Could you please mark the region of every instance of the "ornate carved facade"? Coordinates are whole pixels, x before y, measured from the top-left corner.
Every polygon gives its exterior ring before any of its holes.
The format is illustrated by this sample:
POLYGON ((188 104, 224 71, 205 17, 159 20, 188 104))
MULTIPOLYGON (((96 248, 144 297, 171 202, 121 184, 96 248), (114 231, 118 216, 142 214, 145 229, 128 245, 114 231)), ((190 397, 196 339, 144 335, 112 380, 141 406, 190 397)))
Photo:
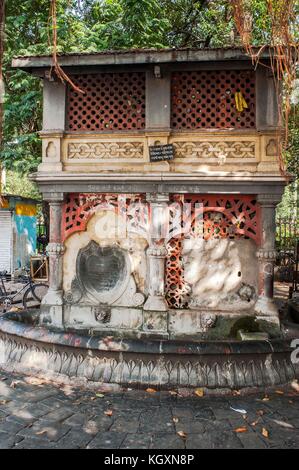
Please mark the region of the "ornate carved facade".
MULTIPOLYGON (((45 58, 16 59, 16 66, 39 74, 44 81, 43 159, 35 178, 45 198, 52 207, 49 255, 52 272, 49 293, 43 302, 41 322, 56 327, 92 330, 166 339, 205 335, 217 328, 218 319, 247 316, 278 324, 278 315, 272 300, 274 258, 263 254, 274 252, 274 210, 281 197, 285 181, 280 171, 279 146, 279 116, 273 78, 266 67, 255 68, 242 51, 228 50, 149 51, 97 54, 60 57, 61 65, 67 67, 72 79, 83 93, 48 77, 51 61, 45 58), (170 159, 150 159, 150 146, 174 148, 170 159)), ((267 50, 261 52, 265 64, 271 60, 267 50)))

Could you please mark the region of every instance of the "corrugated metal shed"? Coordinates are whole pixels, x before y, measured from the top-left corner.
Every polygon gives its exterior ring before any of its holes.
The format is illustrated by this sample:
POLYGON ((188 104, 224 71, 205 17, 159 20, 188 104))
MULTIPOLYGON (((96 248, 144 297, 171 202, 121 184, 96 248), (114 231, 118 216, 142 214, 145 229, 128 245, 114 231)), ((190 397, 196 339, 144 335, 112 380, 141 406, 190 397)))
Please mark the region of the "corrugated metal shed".
POLYGON ((0 269, 1 271, 5 270, 11 273, 12 253, 12 212, 7 210, 0 210, 0 269))
POLYGON ((17 269, 29 264, 30 256, 36 251, 36 205, 38 201, 33 199, 15 195, 2 195, 2 200, 0 208, 0 271, 5 270, 11 274, 17 269))

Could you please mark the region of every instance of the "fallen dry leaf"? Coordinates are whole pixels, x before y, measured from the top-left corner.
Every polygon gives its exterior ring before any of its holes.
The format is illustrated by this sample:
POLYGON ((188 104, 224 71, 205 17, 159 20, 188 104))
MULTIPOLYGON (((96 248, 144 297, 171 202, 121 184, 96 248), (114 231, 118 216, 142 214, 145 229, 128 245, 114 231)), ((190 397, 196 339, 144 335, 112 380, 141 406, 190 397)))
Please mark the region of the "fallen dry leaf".
POLYGON ((280 395, 284 395, 284 392, 280 390, 275 390, 275 393, 280 395))
POLYGON ((237 433, 240 433, 247 432, 247 427, 243 426, 243 427, 236 428, 234 431, 237 433))
POLYGON ((290 429, 294 429, 294 426, 290 424, 283 421, 273 419, 273 423, 274 422, 279 425, 286 428, 290 429))
POLYGON ((260 416, 264 415, 264 410, 257 410, 257 412, 256 413, 260 416))
POLYGON ((21 383, 21 381, 17 380, 13 381, 12 381, 10 385, 11 388, 15 388, 17 385, 21 383))
POLYGON ((146 391, 148 393, 156 393, 156 390, 152 388, 147 388, 146 391))
POLYGON ((178 423, 179 421, 180 420, 176 417, 172 417, 174 418, 172 419, 174 423, 178 423))
POLYGON ((262 435, 266 438, 270 437, 269 436, 269 433, 267 429, 266 428, 262 428, 262 435))
POLYGON ((199 397, 203 397, 204 396, 204 392, 203 388, 197 388, 194 393, 199 397))
POLYGON ((266 396, 261 400, 265 402, 266 401, 270 401, 270 398, 267 396, 266 396))
POLYGON ((186 439, 187 438, 187 434, 183 431, 178 431, 177 433, 182 439, 186 439))
POLYGON ((108 410, 103 413, 107 416, 112 416, 113 415, 113 411, 112 410, 108 410))
POLYGON ((67 396, 69 396, 73 394, 74 392, 72 387, 68 385, 64 385, 60 387, 61 391, 67 396))
POLYGON ((8 312, 11 313, 15 312, 19 312, 23 310, 22 308, 13 306, 13 307, 10 308, 8 312))
POLYGON ((73 405, 80 405, 82 402, 79 400, 75 401, 73 401, 73 405))
POLYGON ((251 426, 256 426, 258 424, 259 420, 258 418, 257 420, 251 423, 251 426))
POLYGON ((247 414, 247 411, 244 409, 234 408, 230 406, 230 410, 231 408, 232 410, 242 414, 243 415, 247 414))
POLYGON ((293 401, 291 400, 288 401, 289 404, 293 404, 293 401))
POLYGON ((291 387, 297 392, 299 392, 299 385, 297 381, 295 379, 293 382, 292 380, 291 387))
POLYGON ((96 397, 91 397, 90 400, 96 400, 96 397))
POLYGON ((8 401, 10 400, 0 400, 0 405, 4 405, 10 402, 8 401))
POLYGON ((37 378, 38 377, 28 377, 26 380, 26 382, 30 384, 39 386, 45 384, 46 382, 45 380, 37 378))
POLYGON ((35 433, 37 435, 42 435, 47 433, 47 431, 46 430, 42 430, 35 433))
POLYGON ((233 396, 237 396, 241 394, 242 393, 238 390, 233 390, 232 392, 233 396))
POLYGON ((179 392, 173 391, 168 392, 170 393, 170 395, 179 397, 183 397, 182 396, 179 392))
POLYGON ((100 393, 96 393, 96 397, 100 398, 104 398, 106 396, 104 394, 100 393))

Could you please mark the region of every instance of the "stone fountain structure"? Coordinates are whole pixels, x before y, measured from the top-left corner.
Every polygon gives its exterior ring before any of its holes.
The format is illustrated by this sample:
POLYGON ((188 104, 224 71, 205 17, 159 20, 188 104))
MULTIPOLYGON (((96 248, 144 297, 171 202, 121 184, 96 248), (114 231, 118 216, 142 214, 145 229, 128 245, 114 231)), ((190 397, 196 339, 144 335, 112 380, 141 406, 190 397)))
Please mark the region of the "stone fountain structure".
POLYGON ((275 207, 280 201, 286 182, 280 171, 279 154, 280 127, 274 80, 269 67, 269 51, 263 50, 260 64, 255 70, 247 55, 237 48, 222 49, 125 51, 60 56, 60 63, 82 93, 57 79, 51 71, 51 58, 44 56, 15 58, 12 65, 41 78, 44 91, 42 142, 42 161, 34 178, 50 208, 50 242, 48 248, 50 267, 49 291, 42 303, 38 326, 13 325, 7 320, 2 320, 2 352, 9 342, 21 352, 16 360, 9 347, 4 354, 4 360, 102 381, 171 387, 176 386, 239 387, 282 383, 296 376, 298 368, 290 362, 290 347, 281 337, 278 311, 273 300, 273 273, 275 258, 275 207), (238 330, 247 329, 268 333, 270 340, 237 341, 238 330), (36 362, 31 358, 33 349, 37 347, 36 362))

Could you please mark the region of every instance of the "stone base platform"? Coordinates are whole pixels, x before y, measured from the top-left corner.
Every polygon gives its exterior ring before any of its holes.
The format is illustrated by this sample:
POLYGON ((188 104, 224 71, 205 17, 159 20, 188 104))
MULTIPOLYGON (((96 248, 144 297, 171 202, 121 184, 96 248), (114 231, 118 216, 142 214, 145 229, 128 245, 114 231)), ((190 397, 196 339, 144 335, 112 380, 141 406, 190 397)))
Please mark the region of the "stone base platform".
POLYGON ((112 336, 93 337, 64 332, 54 331, 10 320, 4 316, 0 320, 0 364, 14 368, 41 372, 43 371, 63 374, 71 378, 80 377, 93 382, 113 383, 143 388, 151 386, 161 389, 171 389, 181 387, 205 387, 211 389, 236 389, 284 384, 299 377, 299 364, 292 363, 291 356, 293 349, 290 341, 275 339, 268 341, 197 341, 119 339, 112 336))

